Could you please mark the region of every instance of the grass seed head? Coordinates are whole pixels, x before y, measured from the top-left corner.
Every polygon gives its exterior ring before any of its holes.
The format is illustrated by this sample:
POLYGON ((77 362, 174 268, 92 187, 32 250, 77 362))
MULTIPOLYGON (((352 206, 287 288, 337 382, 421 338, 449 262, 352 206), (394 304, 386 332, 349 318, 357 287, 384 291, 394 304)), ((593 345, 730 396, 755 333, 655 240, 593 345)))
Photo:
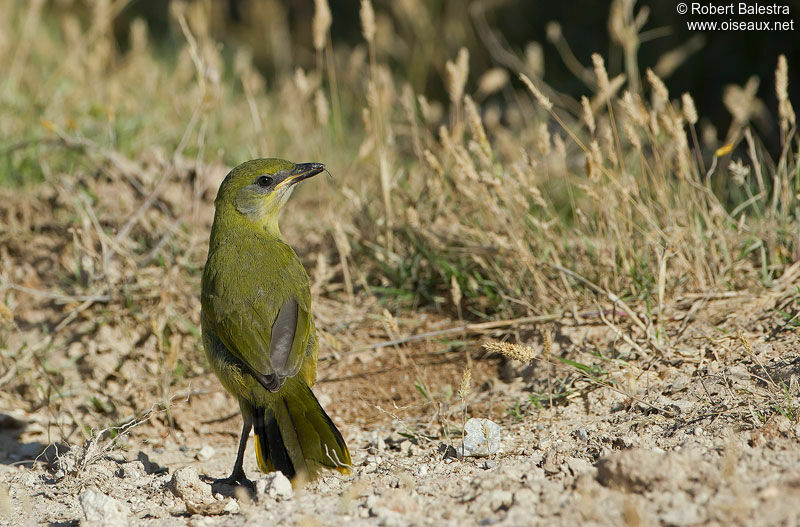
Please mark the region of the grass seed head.
POLYGON ((654 101, 654 105, 657 110, 669 101, 669 91, 664 83, 653 70, 648 68, 646 72, 647 79, 653 89, 654 101))
POLYGON ((492 94, 504 88, 508 83, 509 79, 509 75, 506 69, 502 68, 492 68, 483 73, 478 82, 478 90, 481 96, 484 97, 492 94))
POLYGON ((778 62, 775 74, 775 83, 776 95, 779 103, 780 103, 788 99, 788 67, 785 55, 781 54, 778 58, 778 62))
POLYGON ((583 112, 582 115, 583 119, 587 126, 592 136, 595 134, 596 125, 590 101, 586 96, 581 96, 581 103, 583 112))
POLYGON ((601 94, 606 94, 610 92, 610 80, 605 66, 603 57, 599 53, 594 53, 591 58, 593 63, 595 75, 596 76, 599 88, 601 94))
POLYGON ((781 127, 784 133, 791 127, 796 126, 796 116, 790 100, 788 96, 788 67, 786 58, 783 54, 778 57, 778 64, 775 73, 776 94, 778 102, 778 111, 781 122, 781 127))
POLYGON ((553 105, 551 101, 541 92, 525 74, 521 73, 520 78, 538 102, 543 108, 549 112, 552 111, 553 105))
POLYGON ((469 125, 472 136, 485 152, 489 149, 489 144, 483 124, 477 106, 471 97, 468 95, 464 97, 464 105, 467 116, 467 121, 469 125))
POLYGON ((314 15, 312 21, 312 25, 313 43, 315 50, 320 51, 325 47, 329 30, 332 23, 332 16, 329 5, 327 0, 315 0, 315 6, 314 15))
POLYGON ((545 359, 549 361, 551 356, 552 350, 552 336, 549 330, 546 329, 542 331, 543 349, 543 354, 545 359))
POLYGON ((639 134, 632 123, 628 118, 623 121, 623 128, 630 144, 638 151, 641 152, 642 147, 641 140, 639 134))
POLYGON ((537 354, 535 350, 531 347, 518 344, 514 344, 505 342, 493 342, 486 342, 481 346, 485 349, 490 352, 498 353, 512 359, 524 362, 528 362, 535 358, 537 354))
POLYGON ((455 62, 447 61, 445 68, 445 78, 447 90, 450 97, 451 102, 457 103, 461 100, 469 73, 469 51, 463 46, 459 51, 455 62))
POLYGON ((471 389, 471 382, 472 372, 470 367, 467 367, 464 371, 459 385, 458 394, 461 399, 464 400, 468 397, 471 389))
POLYGON ((698 116, 694 101, 691 95, 687 92, 682 94, 682 109, 684 118, 692 125, 696 124, 698 120, 698 116))
POLYGON ((361 0, 360 16, 362 27, 362 32, 365 39, 369 44, 373 44, 375 38, 376 28, 375 15, 371 0, 361 0))

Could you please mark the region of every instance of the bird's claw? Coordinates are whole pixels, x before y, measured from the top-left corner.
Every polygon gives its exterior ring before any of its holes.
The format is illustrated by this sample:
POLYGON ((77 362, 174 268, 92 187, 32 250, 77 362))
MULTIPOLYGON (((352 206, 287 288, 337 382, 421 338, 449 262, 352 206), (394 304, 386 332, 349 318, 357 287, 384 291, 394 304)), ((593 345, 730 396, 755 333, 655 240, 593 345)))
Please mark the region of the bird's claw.
POLYGON ((251 490, 255 490, 255 486, 254 482, 250 480, 245 476, 244 471, 234 472, 229 476, 225 478, 219 479, 215 481, 216 484, 232 486, 242 486, 250 489, 251 490))

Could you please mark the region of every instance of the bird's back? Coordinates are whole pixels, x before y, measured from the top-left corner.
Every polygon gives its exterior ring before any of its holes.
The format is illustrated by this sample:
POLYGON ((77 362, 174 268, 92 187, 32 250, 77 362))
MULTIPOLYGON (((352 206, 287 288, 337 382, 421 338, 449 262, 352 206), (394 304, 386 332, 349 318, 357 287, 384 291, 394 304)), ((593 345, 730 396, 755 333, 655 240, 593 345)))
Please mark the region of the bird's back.
MULTIPOLYGON (((204 333, 219 339, 232 354, 245 361, 261 373, 269 373, 271 369, 269 352, 273 325, 280 310, 287 300, 295 300, 300 310, 310 314, 311 306, 309 279, 295 251, 282 240, 254 230, 235 229, 215 221, 207 260, 202 281, 202 323, 204 333)), ((317 341, 313 321, 309 318, 307 331, 308 340, 302 372, 308 384, 313 385, 316 367, 317 341)))

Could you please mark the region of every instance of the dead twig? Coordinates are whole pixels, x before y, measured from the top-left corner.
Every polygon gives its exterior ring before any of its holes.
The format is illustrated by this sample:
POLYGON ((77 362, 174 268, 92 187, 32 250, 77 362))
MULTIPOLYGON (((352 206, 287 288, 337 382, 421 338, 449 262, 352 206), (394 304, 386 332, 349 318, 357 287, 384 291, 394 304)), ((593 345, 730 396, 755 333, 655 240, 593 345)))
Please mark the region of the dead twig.
POLYGON ((111 300, 111 296, 107 294, 101 295, 68 295, 35 289, 12 283, 5 283, 6 287, 41 298, 52 300, 60 304, 64 304, 74 302, 83 302, 90 301, 93 303, 106 303, 111 300))
POLYGON ((393 340, 380 342, 353 351, 364 351, 389 347, 416 341, 432 339, 432 338, 461 333, 482 333, 491 330, 515 325, 526 324, 534 324, 554 321, 564 317, 563 313, 556 314, 536 316, 468 324, 450 328, 417 334, 393 340))

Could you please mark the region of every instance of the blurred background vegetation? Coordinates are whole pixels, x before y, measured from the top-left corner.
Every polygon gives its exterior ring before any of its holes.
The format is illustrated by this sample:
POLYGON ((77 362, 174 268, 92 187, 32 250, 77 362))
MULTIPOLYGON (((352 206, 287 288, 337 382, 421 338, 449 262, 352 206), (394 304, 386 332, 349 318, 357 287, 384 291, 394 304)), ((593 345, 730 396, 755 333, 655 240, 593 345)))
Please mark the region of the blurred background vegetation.
MULTIPOLYGON (((607 66, 612 76, 623 71, 624 54, 619 43, 624 36, 609 26, 609 14, 612 3, 587 0, 556 2, 516 0, 431 0, 426 2, 377 0, 373 3, 377 14, 377 60, 390 64, 394 73, 408 80, 415 91, 436 98, 446 97, 443 73, 444 62, 465 45, 470 51, 471 67, 479 73, 493 67, 514 67, 514 63, 498 44, 521 55, 534 53, 550 86, 577 99, 587 87, 562 58, 571 54, 583 66, 590 64, 590 54, 598 52, 607 57, 607 66)), ((731 118, 721 99, 727 84, 743 85, 750 76, 768 80, 774 71, 774 64, 765 58, 786 54, 789 63, 797 63, 800 55, 796 31, 773 32, 735 31, 702 32, 686 30, 685 20, 722 20, 726 17, 693 17, 678 15, 673 2, 639 1, 636 6, 649 14, 637 54, 642 65, 658 65, 656 72, 669 83, 672 92, 691 92, 702 115, 719 127, 727 127, 731 118)), ((282 2, 275 0, 216 0, 210 4, 215 11, 211 29, 212 37, 232 49, 243 45, 253 50, 254 63, 270 82, 300 66, 307 69, 314 67, 315 55, 312 39, 313 0, 282 2)), ((169 19, 169 2, 136 1, 127 4, 113 24, 118 46, 126 48, 131 20, 140 17, 146 20, 156 43, 167 57, 182 41, 180 30, 169 19)), ((333 46, 344 53, 364 45, 358 13, 361 0, 339 0, 330 4, 332 16, 331 37, 333 46)), ((773 122, 758 123, 774 149, 778 139, 773 122)), ((771 18, 800 20, 800 0, 787 0, 792 16, 771 18)), ((800 97, 800 83, 791 83, 791 99, 800 97)), ((769 83, 759 86, 758 96, 769 95, 769 83)), ((77 1, 62 4, 80 5, 77 1)))
MULTIPOLYGON (((595 301, 598 292, 611 291, 630 302, 645 302, 651 314, 685 291, 771 287, 799 257, 797 131, 791 100, 798 98, 796 33, 687 33, 671 2, 556 2, 431 0, 361 1, 194 0, 190 2, 33 0, 3 2, 0 11, 2 179, 13 202, 28 191, 41 203, 42 183, 59 186, 62 198, 80 190, 96 210, 81 228, 100 226, 83 248, 93 247, 97 262, 57 263, 47 283, 64 291, 100 294, 117 286, 125 293, 148 266, 187 271, 188 296, 194 295, 211 213, 205 210, 225 169, 251 157, 277 156, 300 161, 325 161, 335 177, 299 193, 288 231, 313 269, 320 291, 348 300, 365 293, 393 305, 434 307, 456 317, 479 318, 548 312, 595 301), (110 182, 131 188, 103 195, 96 186, 110 182), (124 269, 111 272, 108 253, 116 253, 124 269)), ((6 243, 33 228, 23 210, 6 210, 6 243)), ((49 205, 66 209, 54 224, 75 226, 86 206, 56 199, 49 205)))

